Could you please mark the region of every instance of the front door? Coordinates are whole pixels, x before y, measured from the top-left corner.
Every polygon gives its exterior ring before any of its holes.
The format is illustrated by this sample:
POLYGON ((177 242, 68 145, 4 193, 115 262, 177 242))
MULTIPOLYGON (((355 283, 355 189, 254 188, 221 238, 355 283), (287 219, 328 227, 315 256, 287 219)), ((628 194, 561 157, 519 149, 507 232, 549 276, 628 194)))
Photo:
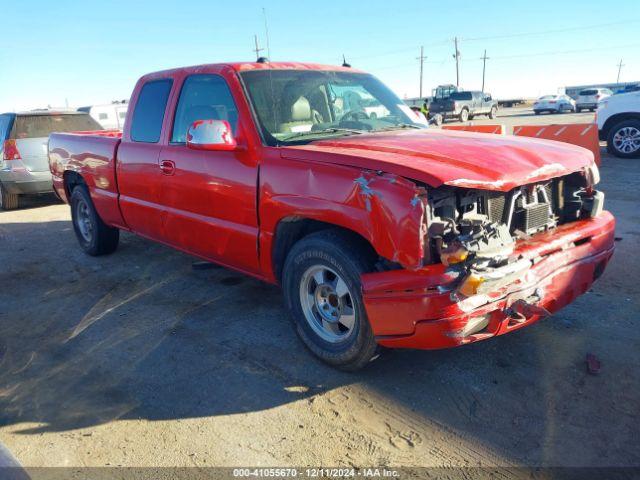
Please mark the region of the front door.
POLYGON ((206 151, 189 149, 186 145, 187 128, 196 120, 228 120, 236 137, 239 129, 238 110, 226 81, 222 76, 214 74, 194 74, 185 78, 176 106, 169 143, 161 151, 160 164, 167 167, 162 174, 161 200, 167 212, 165 225, 166 241, 189 252, 247 272, 259 272, 257 247, 258 227, 256 200, 258 169, 255 161, 244 148, 236 151, 206 151))

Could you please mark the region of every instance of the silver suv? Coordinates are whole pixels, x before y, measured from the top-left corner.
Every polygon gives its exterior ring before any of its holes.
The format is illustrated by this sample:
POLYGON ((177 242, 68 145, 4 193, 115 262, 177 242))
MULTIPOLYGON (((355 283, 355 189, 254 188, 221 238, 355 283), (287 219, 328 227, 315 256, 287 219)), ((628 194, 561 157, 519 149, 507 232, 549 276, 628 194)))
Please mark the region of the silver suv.
POLYGON ((30 111, 32 112, 10 113, 0 114, 0 209, 7 210, 17 208, 18 204, 18 196, 22 194, 35 194, 52 192, 52 180, 47 157, 47 146, 49 134, 53 132, 65 132, 99 130, 104 129, 88 113, 73 112, 30 111))

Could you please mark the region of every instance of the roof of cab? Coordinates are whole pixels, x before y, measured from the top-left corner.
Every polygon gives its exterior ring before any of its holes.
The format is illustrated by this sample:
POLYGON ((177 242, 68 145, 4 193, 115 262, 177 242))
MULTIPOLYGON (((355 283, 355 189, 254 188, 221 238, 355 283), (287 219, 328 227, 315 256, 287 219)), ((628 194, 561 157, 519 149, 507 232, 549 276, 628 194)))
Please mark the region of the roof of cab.
POLYGON ((303 70, 326 71, 337 71, 346 72, 365 73, 363 71, 349 67, 297 62, 272 62, 267 61, 263 62, 232 62, 226 63, 204 64, 170 69, 148 73, 142 77, 144 79, 170 76, 178 72, 195 73, 205 72, 213 68, 219 69, 225 67, 232 69, 237 72, 241 72, 257 70, 303 70))

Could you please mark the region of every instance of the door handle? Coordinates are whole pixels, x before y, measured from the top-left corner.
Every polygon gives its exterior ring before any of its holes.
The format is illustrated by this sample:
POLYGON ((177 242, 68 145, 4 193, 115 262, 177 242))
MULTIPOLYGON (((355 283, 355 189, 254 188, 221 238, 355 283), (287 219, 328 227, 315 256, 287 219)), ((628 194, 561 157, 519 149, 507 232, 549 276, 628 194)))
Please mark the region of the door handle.
POLYGON ((175 171, 175 164, 173 161, 169 160, 164 160, 160 162, 160 168, 161 172, 165 175, 173 175, 175 171))

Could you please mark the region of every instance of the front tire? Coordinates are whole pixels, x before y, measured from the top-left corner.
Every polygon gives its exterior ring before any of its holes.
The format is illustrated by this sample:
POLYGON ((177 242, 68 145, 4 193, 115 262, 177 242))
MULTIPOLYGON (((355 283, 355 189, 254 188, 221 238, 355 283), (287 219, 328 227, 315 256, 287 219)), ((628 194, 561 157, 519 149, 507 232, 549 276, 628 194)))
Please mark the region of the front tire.
POLYGON ((609 153, 621 158, 636 158, 640 157, 640 120, 631 119, 618 123, 610 128, 607 138, 607 149, 609 153))
POLYGON ((108 226, 103 222, 96 211, 88 191, 85 186, 79 185, 74 188, 70 200, 72 219, 74 230, 79 243, 84 252, 93 256, 97 256, 109 254, 115 251, 118 245, 119 239, 119 229, 108 226))
POLYGON ((8 192, 0 181, 0 209, 5 210, 11 210, 17 208, 19 204, 19 199, 18 194, 13 194, 8 192))
POLYGON ((465 108, 464 107, 459 115, 459 121, 464 123, 464 122, 468 121, 469 117, 469 111, 465 108))
POLYGON ((297 333, 307 348, 325 363, 343 370, 354 371, 364 367, 376 356, 377 345, 365 311, 361 290, 360 275, 374 269, 375 256, 369 246, 355 235, 333 230, 325 230, 307 236, 294 245, 285 261, 282 285, 287 306, 293 318, 297 333))
POLYGON ((496 107, 492 107, 488 115, 489 119, 495 119, 497 115, 497 109, 496 107))

